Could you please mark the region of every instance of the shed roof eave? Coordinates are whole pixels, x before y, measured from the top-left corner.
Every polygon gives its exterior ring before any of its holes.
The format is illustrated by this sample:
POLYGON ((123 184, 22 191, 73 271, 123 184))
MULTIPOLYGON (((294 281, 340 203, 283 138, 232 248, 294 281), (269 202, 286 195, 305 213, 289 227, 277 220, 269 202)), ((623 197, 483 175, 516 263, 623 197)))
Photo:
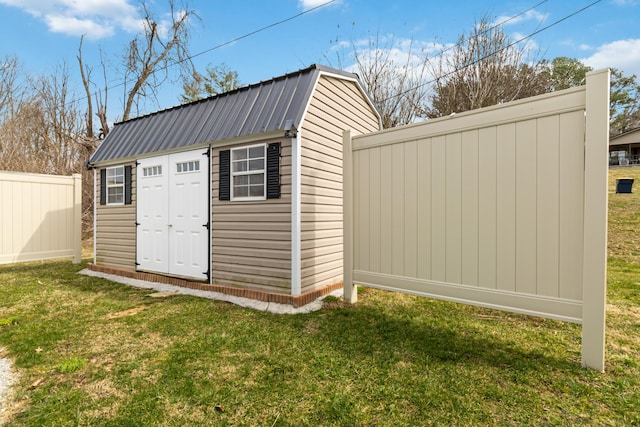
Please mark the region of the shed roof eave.
POLYGON ((89 164, 90 168, 101 168, 135 162, 140 159, 148 158, 182 152, 196 150, 200 148, 205 148, 210 147, 217 148, 239 144, 243 144, 256 143, 261 141, 282 138, 288 138, 285 134, 285 129, 261 133, 215 141, 211 141, 187 146, 179 147, 173 149, 144 153, 137 155, 94 162, 89 164))

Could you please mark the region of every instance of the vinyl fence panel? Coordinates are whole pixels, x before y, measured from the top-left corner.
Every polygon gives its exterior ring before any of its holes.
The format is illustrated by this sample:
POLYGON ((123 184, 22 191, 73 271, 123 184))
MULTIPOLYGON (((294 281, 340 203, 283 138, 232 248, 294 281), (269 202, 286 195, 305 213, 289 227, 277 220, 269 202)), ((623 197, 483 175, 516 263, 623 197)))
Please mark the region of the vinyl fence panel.
POLYGON ((354 284, 409 293, 583 324, 583 331, 593 330, 583 336, 583 363, 595 369, 604 370, 604 297, 606 266, 606 204, 609 72, 602 71, 589 74, 586 86, 553 93, 417 124, 354 137, 345 133, 345 255, 345 298, 355 302, 354 284))
POLYGON ((73 257, 74 264, 81 262, 81 176, 77 174, 69 177, 11 172, 0 172, 0 264, 54 258, 73 257))

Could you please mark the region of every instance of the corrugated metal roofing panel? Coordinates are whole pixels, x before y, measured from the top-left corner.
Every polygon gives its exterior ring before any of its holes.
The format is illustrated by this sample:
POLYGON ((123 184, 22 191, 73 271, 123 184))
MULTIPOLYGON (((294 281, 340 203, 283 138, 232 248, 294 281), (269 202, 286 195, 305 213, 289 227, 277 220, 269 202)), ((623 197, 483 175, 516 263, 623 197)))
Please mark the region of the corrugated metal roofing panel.
POLYGON ((282 130, 289 119, 297 127, 299 124, 321 70, 356 78, 353 74, 317 65, 263 82, 241 88, 233 91, 116 124, 89 161, 94 163, 138 156, 145 154, 250 135, 282 130))

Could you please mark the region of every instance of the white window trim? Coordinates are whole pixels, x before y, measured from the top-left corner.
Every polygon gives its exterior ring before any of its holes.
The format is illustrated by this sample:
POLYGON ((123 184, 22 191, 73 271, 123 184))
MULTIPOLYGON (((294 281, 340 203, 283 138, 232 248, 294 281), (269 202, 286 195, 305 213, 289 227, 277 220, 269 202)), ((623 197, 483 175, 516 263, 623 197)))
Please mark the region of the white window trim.
POLYGON ((116 166, 114 167, 106 168, 107 172, 106 173, 106 179, 107 181, 105 186, 106 190, 106 205, 113 206, 121 206, 125 204, 125 193, 126 189, 125 176, 125 166, 116 166), (109 170, 113 170, 115 169, 122 169, 122 174, 123 180, 122 184, 109 184, 109 170), (109 193, 111 188, 122 188, 122 202, 109 202, 109 193))
POLYGON ((256 144, 232 148, 230 154, 230 201, 262 201, 266 200, 267 182, 267 144, 264 143, 260 144, 256 144), (233 172, 233 152, 237 150, 247 150, 247 152, 253 147, 262 147, 264 155, 264 163, 262 171, 263 179, 263 196, 255 197, 257 196, 234 196, 234 177, 246 175, 256 175, 260 173, 260 171, 253 171, 233 172))
POLYGON ((199 159, 195 159, 191 160, 187 160, 178 162, 176 162, 176 174, 190 174, 199 173, 201 168, 200 161, 199 159), (187 166, 191 163, 195 164, 194 165, 194 169, 192 170, 182 170, 178 171, 178 165, 180 165, 181 170, 186 164, 187 166))
POLYGON ((153 178, 158 177, 163 175, 162 166, 163 165, 154 165, 152 166, 147 166, 143 168, 142 167, 143 174, 142 178, 153 178), (153 169, 156 168, 158 169, 153 169))

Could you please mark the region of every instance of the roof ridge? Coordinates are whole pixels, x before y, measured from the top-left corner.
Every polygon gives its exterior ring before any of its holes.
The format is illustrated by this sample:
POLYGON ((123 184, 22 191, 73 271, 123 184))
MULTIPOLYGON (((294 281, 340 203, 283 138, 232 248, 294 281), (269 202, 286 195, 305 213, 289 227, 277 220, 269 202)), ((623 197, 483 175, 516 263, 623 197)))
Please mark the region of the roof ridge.
POLYGON ((170 111, 191 106, 196 104, 208 102, 217 99, 237 94, 241 92, 289 78, 293 76, 304 74, 315 70, 334 73, 346 77, 353 77, 357 78, 357 74, 319 64, 313 64, 305 68, 274 77, 270 79, 257 82, 245 85, 232 90, 213 95, 200 99, 176 105, 149 113, 125 120, 114 123, 114 126, 135 121, 170 111))

